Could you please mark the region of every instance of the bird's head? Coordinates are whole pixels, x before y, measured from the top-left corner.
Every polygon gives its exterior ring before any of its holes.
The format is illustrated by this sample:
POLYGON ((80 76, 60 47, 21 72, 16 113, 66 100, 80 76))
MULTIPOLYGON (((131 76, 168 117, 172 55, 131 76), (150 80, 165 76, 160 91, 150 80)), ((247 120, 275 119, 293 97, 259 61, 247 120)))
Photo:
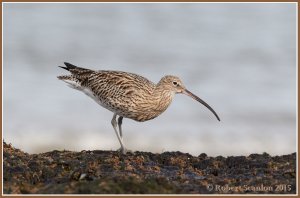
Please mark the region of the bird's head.
POLYGON ((158 84, 165 90, 167 90, 176 93, 183 93, 183 92, 185 89, 185 87, 179 77, 168 75, 166 76, 165 76, 160 80, 158 84))
POLYGON ((216 117, 219 121, 221 121, 220 120, 217 114, 208 104, 188 90, 187 90, 183 84, 183 83, 180 78, 175 76, 174 76, 169 75, 165 76, 159 81, 158 86, 164 90, 166 90, 175 93, 181 93, 186 95, 190 97, 199 102, 209 109, 216 117))

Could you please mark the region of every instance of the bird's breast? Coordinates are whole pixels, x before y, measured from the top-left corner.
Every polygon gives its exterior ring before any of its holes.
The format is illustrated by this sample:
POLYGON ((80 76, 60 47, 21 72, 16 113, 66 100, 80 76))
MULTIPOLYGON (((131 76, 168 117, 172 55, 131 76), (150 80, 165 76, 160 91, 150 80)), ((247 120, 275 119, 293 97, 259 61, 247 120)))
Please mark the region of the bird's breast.
POLYGON ((136 113, 131 118, 131 119, 142 122, 145 121, 150 120, 155 118, 164 112, 168 107, 171 103, 174 96, 174 94, 170 92, 163 92, 158 94, 156 93, 155 93, 147 98, 147 100, 143 101, 137 105, 136 109, 137 109, 136 113))

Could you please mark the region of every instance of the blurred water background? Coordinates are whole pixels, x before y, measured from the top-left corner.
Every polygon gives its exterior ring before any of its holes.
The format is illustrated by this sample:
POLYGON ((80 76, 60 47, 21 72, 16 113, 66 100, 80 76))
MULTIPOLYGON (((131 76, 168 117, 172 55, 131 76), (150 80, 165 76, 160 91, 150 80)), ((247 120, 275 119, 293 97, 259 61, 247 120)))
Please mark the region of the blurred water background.
POLYGON ((187 88, 211 105, 220 116, 221 122, 217 121, 211 112, 195 101, 183 95, 177 95, 167 111, 154 120, 142 123, 124 118, 123 127, 125 143, 129 149, 154 152, 177 151, 187 152, 196 155, 204 152, 211 156, 245 155, 257 152, 267 152, 273 155, 296 152, 296 3, 174 3, 127 3, 99 3, 95 4, 43 3, 4 3, 3 18, 3 137, 5 141, 29 153, 38 153, 56 149, 62 149, 79 151, 97 149, 112 150, 119 149, 119 144, 110 122, 113 114, 99 106, 84 94, 69 88, 55 77, 68 72, 56 67, 65 61, 81 66, 97 70, 104 69, 133 72, 146 77, 154 82, 158 82, 163 75, 170 74, 180 76, 187 88))

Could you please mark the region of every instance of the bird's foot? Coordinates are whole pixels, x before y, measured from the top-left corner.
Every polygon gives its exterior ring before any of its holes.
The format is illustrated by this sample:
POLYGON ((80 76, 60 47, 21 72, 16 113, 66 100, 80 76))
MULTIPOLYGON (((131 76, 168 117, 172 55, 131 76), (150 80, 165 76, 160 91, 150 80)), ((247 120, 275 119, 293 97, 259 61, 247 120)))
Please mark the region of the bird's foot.
POLYGON ((125 148, 121 148, 123 147, 120 148, 116 151, 120 152, 125 155, 128 153, 132 153, 131 154, 134 152, 125 148))

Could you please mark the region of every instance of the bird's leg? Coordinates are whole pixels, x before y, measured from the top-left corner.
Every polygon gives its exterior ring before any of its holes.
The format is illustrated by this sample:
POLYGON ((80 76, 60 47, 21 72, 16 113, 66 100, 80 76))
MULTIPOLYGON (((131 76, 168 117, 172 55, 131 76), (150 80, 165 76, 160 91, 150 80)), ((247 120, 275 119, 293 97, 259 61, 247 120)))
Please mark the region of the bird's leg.
POLYGON ((112 125, 114 129, 118 139, 121 146, 121 152, 124 154, 126 154, 126 149, 120 136, 119 132, 117 130, 117 123, 116 118, 117 114, 114 114, 112 119, 111 122, 112 125))
MULTIPOLYGON (((123 141, 122 129, 122 125, 123 117, 121 116, 119 116, 118 121, 119 130, 119 134, 123 143, 124 139, 123 141)), ((129 153, 127 152, 134 153, 132 151, 127 149, 124 147, 125 149, 125 153, 129 153)), ((119 149, 122 150, 122 147, 119 149)))
POLYGON ((122 126, 121 128, 123 118, 121 115, 118 119, 119 133, 122 141, 123 141, 122 128, 122 126))

